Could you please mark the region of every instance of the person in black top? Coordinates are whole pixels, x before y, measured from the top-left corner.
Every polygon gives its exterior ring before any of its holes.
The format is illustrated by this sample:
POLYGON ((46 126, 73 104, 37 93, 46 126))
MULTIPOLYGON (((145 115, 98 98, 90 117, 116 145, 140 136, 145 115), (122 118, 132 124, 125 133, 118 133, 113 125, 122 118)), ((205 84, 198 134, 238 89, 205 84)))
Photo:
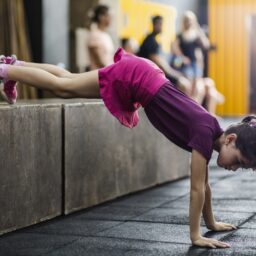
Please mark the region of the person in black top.
MULTIPOLYGON (((186 11, 183 17, 182 30, 180 34, 178 34, 176 39, 173 45, 173 50, 175 55, 181 59, 180 71, 187 77, 192 80, 195 79, 203 77, 203 54, 202 50, 207 50, 210 48, 210 44, 209 40, 199 25, 197 21, 196 15, 190 11, 186 11)), ((173 62, 174 66, 177 63, 173 62)))
POLYGON ((205 106, 210 113, 215 114, 216 104, 218 103, 222 104, 224 101, 224 96, 216 89, 214 81, 208 77, 203 77, 204 62, 203 55, 203 51, 209 50, 211 46, 209 40, 202 29, 198 23, 196 15, 190 11, 186 11, 183 17, 182 24, 182 30, 180 34, 178 34, 176 39, 172 45, 173 58, 171 64, 173 68, 182 73, 185 77, 189 79, 192 83, 191 97, 196 100, 201 105, 204 99, 205 103, 205 106))
POLYGON ((152 61, 160 67, 164 72, 167 78, 182 91, 188 95, 191 89, 191 82, 187 79, 186 79, 182 73, 177 71, 170 67, 170 66, 166 60, 161 56, 161 48, 160 44, 156 41, 156 36, 162 32, 162 28, 163 20, 162 16, 155 16, 152 18, 153 28, 153 32, 148 35, 147 35, 142 44, 137 54, 140 57, 146 58, 152 61))
POLYGON ((157 42, 156 37, 156 36, 162 32, 162 26, 163 18, 160 16, 156 16, 152 18, 153 28, 153 29, 152 33, 148 34, 144 40, 139 50, 138 55, 138 56, 149 59, 152 58, 152 55, 159 55, 161 51, 161 47, 159 43, 157 42))

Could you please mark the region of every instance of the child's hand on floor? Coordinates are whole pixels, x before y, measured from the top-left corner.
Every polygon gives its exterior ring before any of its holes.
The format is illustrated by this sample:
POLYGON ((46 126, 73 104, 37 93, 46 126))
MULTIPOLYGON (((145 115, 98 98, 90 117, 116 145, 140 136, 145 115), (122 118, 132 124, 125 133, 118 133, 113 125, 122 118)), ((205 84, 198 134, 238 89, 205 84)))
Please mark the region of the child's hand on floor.
POLYGON ((212 226, 208 227, 210 229, 214 231, 228 231, 232 230, 237 229, 236 226, 235 226, 231 224, 220 222, 215 222, 212 226))
POLYGON ((208 238, 200 236, 198 239, 192 242, 193 244, 194 245, 202 247, 219 248, 230 248, 230 245, 227 243, 221 241, 215 240, 217 239, 208 238))

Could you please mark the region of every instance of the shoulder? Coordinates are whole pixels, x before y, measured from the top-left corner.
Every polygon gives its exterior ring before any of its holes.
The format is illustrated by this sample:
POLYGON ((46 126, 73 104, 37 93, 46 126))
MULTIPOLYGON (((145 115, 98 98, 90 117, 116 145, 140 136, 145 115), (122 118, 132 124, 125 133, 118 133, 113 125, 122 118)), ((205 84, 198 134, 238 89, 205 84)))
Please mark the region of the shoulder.
POLYGON ((214 142, 223 132, 215 118, 209 115, 210 116, 208 120, 208 121, 200 123, 193 124, 190 129, 190 137, 189 141, 188 146, 196 150, 202 154, 206 159, 208 161, 210 160, 213 150, 213 146, 214 142))
POLYGON ((156 41, 155 36, 153 34, 149 34, 149 36, 148 34, 144 41, 148 43, 156 41))
POLYGON ((88 37, 88 43, 91 44, 98 44, 101 38, 101 33, 96 29, 94 29, 90 31, 88 37))
POLYGON ((217 134, 217 136, 221 133, 223 133, 223 129, 221 128, 219 123, 215 117, 210 114, 206 111, 204 114, 203 112, 200 118, 197 118, 197 122, 192 123, 191 127, 191 131, 194 132, 198 131, 201 134, 207 135, 205 134, 212 135, 214 138, 217 134))
POLYGON ((214 132, 215 129, 213 125, 213 121, 211 119, 211 123, 195 123, 191 125, 190 130, 190 137, 195 137, 196 135, 199 139, 201 137, 207 140, 213 136, 214 132))
POLYGON ((156 49, 160 47, 160 46, 156 39, 155 35, 153 35, 149 38, 148 43, 148 44, 151 48, 156 49))
POLYGON ((159 45, 156 40, 154 36, 151 34, 149 35, 148 35, 146 39, 143 42, 141 46, 141 48, 145 50, 150 53, 153 52, 154 52, 154 53, 158 51, 159 45))

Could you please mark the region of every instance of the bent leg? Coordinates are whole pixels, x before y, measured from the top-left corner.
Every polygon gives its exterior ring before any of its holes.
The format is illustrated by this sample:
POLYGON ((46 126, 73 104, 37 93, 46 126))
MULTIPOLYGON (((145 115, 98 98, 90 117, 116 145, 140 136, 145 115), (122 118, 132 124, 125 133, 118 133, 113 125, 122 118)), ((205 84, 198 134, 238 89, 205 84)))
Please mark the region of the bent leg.
POLYGON ((180 77, 178 80, 177 84, 179 89, 188 96, 190 97, 191 96, 192 86, 191 81, 184 77, 180 77))
POLYGON ((206 93, 205 86, 202 79, 196 79, 193 84, 194 88, 193 89, 193 93, 191 97, 199 104, 202 104, 204 98, 206 93))
POLYGON ((53 92, 56 96, 66 98, 71 98, 75 97, 82 98, 100 98, 98 78, 98 70, 88 72, 80 74, 70 74, 65 77, 59 77, 52 74, 42 69, 37 68, 33 67, 17 66, 8 65, 8 79, 18 81, 23 83, 28 84, 39 89, 46 90, 53 92))
POLYGON ((204 79, 205 85, 208 90, 208 92, 215 100, 218 104, 223 104, 225 100, 224 94, 223 96, 217 89, 215 85, 215 83, 211 78, 207 77, 205 78, 204 79))
POLYGON ((225 100, 224 96, 219 92, 217 90, 215 86, 215 85, 214 81, 210 78, 204 78, 205 85, 206 89, 206 107, 209 112, 213 115, 215 115, 216 108, 217 104, 222 104, 225 100))

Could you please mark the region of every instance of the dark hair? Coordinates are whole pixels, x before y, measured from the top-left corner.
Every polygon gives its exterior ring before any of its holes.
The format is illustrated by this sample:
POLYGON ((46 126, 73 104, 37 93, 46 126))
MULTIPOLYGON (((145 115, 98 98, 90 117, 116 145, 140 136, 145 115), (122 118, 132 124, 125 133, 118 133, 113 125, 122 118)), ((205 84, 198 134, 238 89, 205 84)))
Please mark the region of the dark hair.
POLYGON ((230 133, 235 133, 237 136, 236 143, 236 147, 240 150, 241 154, 251 162, 251 165, 254 169, 256 166, 256 116, 254 115, 250 115, 246 117, 239 123, 234 125, 232 125, 226 129, 228 130, 225 131, 225 135, 232 134, 230 133))
POLYGON ((124 48, 129 41, 131 39, 127 38, 121 38, 120 40, 122 48, 124 48))
POLYGON ((94 10, 93 16, 92 19, 93 22, 99 22, 99 16, 108 13, 109 9, 109 7, 105 5, 99 5, 95 7, 94 10))
POLYGON ((164 18, 162 16, 158 15, 153 17, 152 18, 152 23, 154 26, 157 22, 162 20, 164 18))

